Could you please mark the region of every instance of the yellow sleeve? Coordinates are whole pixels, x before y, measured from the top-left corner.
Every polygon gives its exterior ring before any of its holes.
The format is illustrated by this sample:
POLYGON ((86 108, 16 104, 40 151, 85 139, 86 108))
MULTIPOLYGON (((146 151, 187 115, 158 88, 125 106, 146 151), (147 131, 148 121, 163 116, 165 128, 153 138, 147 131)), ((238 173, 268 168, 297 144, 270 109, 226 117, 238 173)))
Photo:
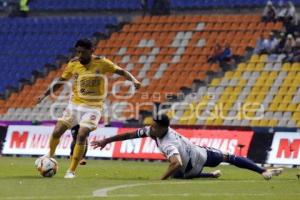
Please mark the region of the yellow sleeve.
POLYGON ((104 58, 100 61, 102 61, 101 63, 103 67, 102 69, 102 73, 114 73, 119 67, 109 60, 105 58, 104 58))
POLYGON ((71 78, 73 74, 73 72, 72 68, 73 70, 72 65, 70 61, 65 68, 61 76, 62 78, 67 79, 67 80, 71 78))

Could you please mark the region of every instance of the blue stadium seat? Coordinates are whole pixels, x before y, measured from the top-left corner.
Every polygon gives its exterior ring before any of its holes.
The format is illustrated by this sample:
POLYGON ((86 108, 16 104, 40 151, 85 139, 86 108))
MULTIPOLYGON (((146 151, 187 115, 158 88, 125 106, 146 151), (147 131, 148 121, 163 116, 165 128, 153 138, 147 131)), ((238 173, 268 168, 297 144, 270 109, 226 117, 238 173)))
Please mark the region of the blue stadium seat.
MULTIPOLYGON (((90 37, 95 32, 104 32, 106 24, 117 24, 118 22, 115 17, 42 17, 38 18, 28 18, 24 19, 14 18, 0 18, 0 26, 3 30, 0 34, 0 41, 1 45, 0 60, 1 71, 0 76, 1 81, 0 84, 0 93, 3 93, 7 86, 18 86, 18 81, 23 78, 30 78, 31 74, 33 70, 41 70, 44 68, 44 64, 55 62, 56 55, 68 53, 69 48, 73 46, 76 40, 82 37, 90 37)), ((55 0, 52 2, 44 1, 42 2, 47 2, 47 6, 51 7, 54 2, 63 2, 59 0, 55 0)))
MULTIPOLYGON (((30 8, 33 10, 136 10, 141 9, 140 4, 140 0, 80 0, 44 0, 40 1, 30 1, 30 8)), ((226 7, 230 8, 235 7, 256 7, 261 6, 259 7, 265 6, 267 0, 170 0, 172 9, 181 9, 198 8, 202 9, 209 8, 217 8, 226 7)), ((296 5, 300 5, 300 0, 292 0, 296 5)), ((273 0, 274 4, 278 4, 281 0, 273 0)))
MULTIPOLYGON (((267 1, 261 0, 171 0, 171 8, 174 9, 182 9, 197 8, 201 9, 210 8, 220 8, 225 7, 229 8, 240 7, 261 7, 265 6, 267 1)), ((292 0, 292 2, 296 5, 300 5, 300 0, 292 0)), ((278 4, 281 0, 273 0, 274 4, 278 4)))
POLYGON ((140 0, 87 0, 83 0, 85 1, 79 0, 45 0, 41 1, 33 1, 29 4, 31 9, 34 10, 133 10, 140 9, 140 0))

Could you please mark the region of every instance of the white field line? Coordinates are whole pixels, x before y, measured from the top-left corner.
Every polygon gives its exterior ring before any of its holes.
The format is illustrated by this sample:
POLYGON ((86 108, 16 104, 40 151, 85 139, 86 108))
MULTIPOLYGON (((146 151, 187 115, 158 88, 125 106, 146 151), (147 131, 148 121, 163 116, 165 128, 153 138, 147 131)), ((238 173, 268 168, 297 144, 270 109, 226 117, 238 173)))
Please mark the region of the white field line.
MULTIPOLYGON (((166 181, 164 182, 144 183, 126 184, 109 187, 100 189, 93 192, 93 196, 96 197, 134 197, 147 196, 144 194, 116 194, 108 195, 109 192, 115 191, 120 189, 137 187, 141 186, 156 185, 168 185, 189 184, 203 184, 222 183, 226 183, 230 182, 235 183, 254 183, 258 181, 252 180, 242 180, 238 181, 230 180, 224 181, 214 181, 194 182, 188 181, 170 182, 166 181)), ((229 196, 235 195, 246 196, 267 196, 276 195, 273 193, 261 193, 257 194, 247 193, 217 193, 219 194, 213 193, 200 193, 196 195, 199 196, 222 196, 220 195, 229 196)), ((185 193, 181 194, 148 194, 148 196, 190 196, 193 194, 188 193, 185 193)), ((295 195, 300 195, 300 193, 289 193, 288 195, 294 196, 295 195)))
MULTIPOLYGON (((156 193, 150 194, 114 194, 108 195, 108 193, 120 189, 152 185, 169 185, 192 184, 201 184, 224 183, 249 183, 262 182, 264 181, 250 180, 211 180, 207 181, 199 182, 188 181, 168 182, 170 181, 144 183, 126 184, 109 187, 100 189, 93 192, 93 195, 69 196, 16 196, 0 197, 0 200, 41 200, 64 199, 89 199, 95 197, 117 197, 124 198, 148 196, 156 197, 179 196, 177 197, 201 196, 205 197, 206 196, 234 196, 232 195, 239 196, 273 196, 278 194, 276 193, 205 193, 205 192, 194 194, 189 193, 175 194, 170 193, 154 194, 156 193)), ((300 192, 298 193, 288 193, 284 196, 300 196, 300 192)), ((292 179, 288 181, 293 181, 292 179)))

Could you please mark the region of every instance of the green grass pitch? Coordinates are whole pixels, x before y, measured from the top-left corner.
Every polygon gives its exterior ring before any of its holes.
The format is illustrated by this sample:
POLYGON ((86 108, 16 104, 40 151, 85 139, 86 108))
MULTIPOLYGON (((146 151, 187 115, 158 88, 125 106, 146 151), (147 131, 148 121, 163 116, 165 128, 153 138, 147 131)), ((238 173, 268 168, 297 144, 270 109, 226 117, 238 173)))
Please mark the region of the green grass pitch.
MULTIPOLYGON (((282 175, 266 182, 260 175, 249 171, 230 166, 222 166, 218 167, 223 173, 219 179, 170 180, 164 181, 157 180, 166 168, 167 163, 161 162, 110 161, 104 160, 88 160, 87 166, 80 166, 76 178, 69 180, 64 179, 63 176, 69 164, 69 160, 65 159, 56 159, 59 163, 59 170, 55 177, 51 178, 44 178, 39 176, 34 166, 35 158, 0 157, 0 199, 8 200, 39 199, 118 199, 126 200, 127 199, 162 199, 166 200, 173 199, 190 199, 237 200, 250 199, 256 200, 260 199, 296 200, 300 200, 300 180, 296 179, 297 169, 286 169, 282 175), (94 197, 93 194, 96 194, 104 197, 94 197)), ((206 167, 206 171, 213 170, 206 167)))

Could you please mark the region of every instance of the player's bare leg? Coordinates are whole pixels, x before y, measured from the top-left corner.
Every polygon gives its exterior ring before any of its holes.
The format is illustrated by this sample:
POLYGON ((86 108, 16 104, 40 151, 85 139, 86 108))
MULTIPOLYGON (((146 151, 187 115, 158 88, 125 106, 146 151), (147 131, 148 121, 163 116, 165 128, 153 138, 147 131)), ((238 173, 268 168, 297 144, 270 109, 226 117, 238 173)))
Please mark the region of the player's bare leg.
POLYGON ((51 157, 53 157, 55 153, 56 148, 59 143, 60 138, 65 132, 68 128, 68 126, 63 123, 64 122, 58 121, 51 136, 49 145, 50 149, 48 156, 51 157))
POLYGON ((80 127, 76 142, 74 149, 73 155, 72 157, 70 166, 67 172, 66 173, 65 178, 74 178, 75 176, 75 172, 78 165, 84 154, 86 146, 86 140, 88 136, 91 131, 89 128, 84 127, 80 127))
POLYGON ((49 145, 50 149, 48 153, 45 155, 40 157, 36 160, 35 164, 36 166, 38 162, 39 164, 39 160, 44 157, 53 157, 55 153, 56 148, 59 143, 59 140, 60 138, 68 128, 63 122, 57 121, 59 122, 57 122, 50 139, 49 145))

